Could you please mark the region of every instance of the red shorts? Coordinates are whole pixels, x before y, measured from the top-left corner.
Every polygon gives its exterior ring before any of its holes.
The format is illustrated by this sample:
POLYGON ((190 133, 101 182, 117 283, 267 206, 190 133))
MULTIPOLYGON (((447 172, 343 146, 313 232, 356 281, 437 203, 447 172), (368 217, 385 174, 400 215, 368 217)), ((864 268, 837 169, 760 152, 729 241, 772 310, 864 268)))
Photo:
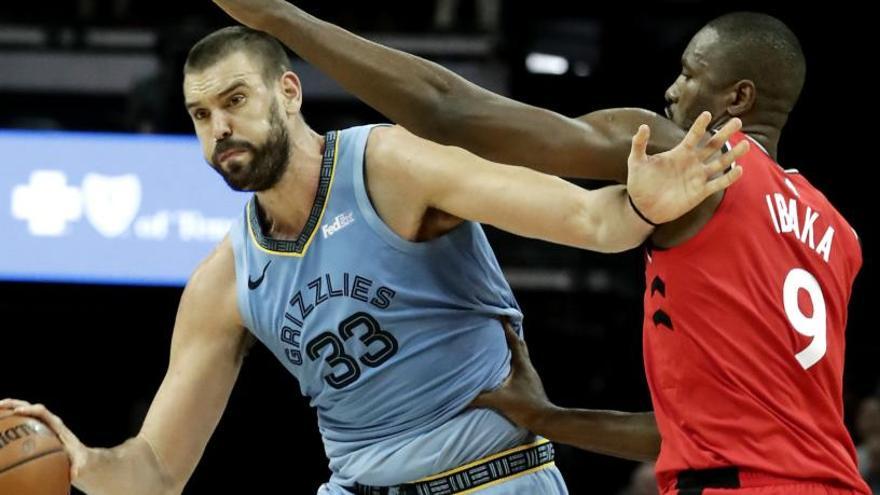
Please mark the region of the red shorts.
POLYGON ((870 492, 864 492, 846 488, 814 482, 788 479, 757 473, 723 469, 720 477, 711 472, 709 479, 693 479, 674 481, 665 484, 666 488, 661 487, 661 495, 870 495, 870 492))
POLYGON ((772 485, 757 487, 724 489, 708 488, 703 491, 703 495, 864 495, 864 493, 820 484, 793 484, 789 485, 772 485))

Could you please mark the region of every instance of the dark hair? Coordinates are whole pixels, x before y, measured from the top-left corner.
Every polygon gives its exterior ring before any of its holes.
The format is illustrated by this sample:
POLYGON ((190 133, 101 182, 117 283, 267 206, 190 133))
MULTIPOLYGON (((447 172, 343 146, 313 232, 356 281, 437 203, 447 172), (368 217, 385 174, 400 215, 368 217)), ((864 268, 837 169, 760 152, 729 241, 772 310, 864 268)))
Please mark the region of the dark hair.
POLYGON ((218 62, 222 59, 238 51, 243 51, 261 61, 262 65, 262 74, 264 81, 268 83, 278 78, 285 72, 291 70, 291 63, 286 51, 279 41, 266 33, 242 26, 233 26, 218 30, 206 36, 196 43, 190 50, 184 66, 184 72, 199 71, 203 70, 218 62))
POLYGON ((706 28, 715 30, 719 36, 719 42, 724 54, 724 66, 726 74, 730 79, 750 79, 755 83, 761 93, 780 99, 793 107, 799 96, 805 80, 806 64, 800 43, 794 33, 781 21, 769 15, 751 12, 737 12, 724 15, 709 22, 706 28))

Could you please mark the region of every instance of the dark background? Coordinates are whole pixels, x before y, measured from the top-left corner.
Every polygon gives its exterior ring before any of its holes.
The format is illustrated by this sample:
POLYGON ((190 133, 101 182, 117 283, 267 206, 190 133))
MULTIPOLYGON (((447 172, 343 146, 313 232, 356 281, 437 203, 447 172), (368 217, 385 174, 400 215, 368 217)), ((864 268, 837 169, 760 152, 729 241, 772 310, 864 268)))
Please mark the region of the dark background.
MULTIPOLYGON (((841 2, 799 6, 761 2, 666 1, 649 3, 527 2, 504 0, 497 28, 481 24, 473 12, 473 0, 463 0, 455 25, 437 26, 432 1, 312 2, 299 2, 311 12, 369 37, 376 36, 459 70, 511 96, 573 116, 609 106, 641 106, 661 112, 664 91, 678 73, 680 53, 700 26, 722 12, 748 9, 770 13, 784 20, 801 39, 808 63, 806 88, 781 140, 780 161, 786 168, 799 168, 842 211, 862 237, 865 261, 851 304, 845 388, 848 425, 857 402, 877 389, 879 345, 871 310, 877 277, 876 232, 872 229, 876 129, 869 116, 876 105, 873 73, 877 44, 871 37, 869 12, 841 2), (563 54, 589 75, 537 76, 525 70, 524 56, 533 50, 563 54), (471 43, 477 49, 457 49, 450 39, 471 43)), ((89 445, 112 446, 135 434, 163 375, 180 288, 0 283, 0 395, 46 403, 89 445)), ((40 43, 0 36, 0 53, 75 54, 98 57, 113 54, 152 57, 163 69, 123 91, 86 91, 0 87, 0 127, 192 133, 180 94, 180 67, 187 48, 202 35, 229 22, 209 1, 91 1, 4 3, 0 7, 0 35, 25 28, 43 33, 40 43), (95 46, 87 34, 103 29, 151 33, 151 43, 95 46)), ((638 252, 614 256, 592 254, 490 232, 494 247, 525 311, 531 351, 551 397, 562 405, 629 410, 651 409, 641 359, 641 322, 642 260, 638 252)), ((313 413, 292 379, 261 346, 250 354, 223 419, 185 493, 313 493, 328 473, 313 413)), ((623 488, 635 464, 559 447, 559 463, 573 494, 614 494, 623 488)), ((304 77, 306 118, 318 132, 382 118, 319 78, 304 77)), ((44 67, 46 79, 66 77, 64 65, 44 67)), ((0 65, 0 72, 17 68, 0 65)))

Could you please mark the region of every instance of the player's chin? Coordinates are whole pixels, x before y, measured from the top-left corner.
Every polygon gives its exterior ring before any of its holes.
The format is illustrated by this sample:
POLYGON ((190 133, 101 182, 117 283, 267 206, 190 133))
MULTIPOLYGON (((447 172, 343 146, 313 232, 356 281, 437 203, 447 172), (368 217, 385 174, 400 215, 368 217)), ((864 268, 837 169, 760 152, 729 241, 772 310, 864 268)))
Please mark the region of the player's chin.
POLYGON ((232 190, 240 192, 255 192, 254 181, 248 174, 242 173, 231 173, 220 170, 218 170, 223 179, 232 190))
POLYGON ((691 127, 696 119, 696 116, 690 116, 680 111, 681 110, 671 106, 665 109, 667 118, 677 125, 680 128, 686 130, 691 127))

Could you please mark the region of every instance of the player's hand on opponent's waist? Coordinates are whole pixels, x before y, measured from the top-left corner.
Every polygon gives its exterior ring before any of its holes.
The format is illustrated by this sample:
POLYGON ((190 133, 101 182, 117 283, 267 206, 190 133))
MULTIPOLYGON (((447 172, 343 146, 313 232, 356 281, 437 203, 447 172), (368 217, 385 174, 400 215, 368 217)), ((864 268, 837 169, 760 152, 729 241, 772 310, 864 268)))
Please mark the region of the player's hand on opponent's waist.
POLYGON ((540 377, 530 361, 528 349, 525 342, 517 336, 509 322, 505 320, 503 324, 506 339, 512 354, 510 374, 497 390, 482 393, 470 405, 474 407, 483 407, 495 409, 519 426, 529 429, 543 415, 554 407, 547 397, 540 377))
POLYGON ((650 130, 647 125, 642 125, 632 140, 632 147, 628 162, 628 172, 627 189, 634 204, 647 219, 656 224, 672 221, 688 212, 711 195, 728 187, 741 177, 743 170, 737 166, 731 167, 735 159, 748 152, 748 142, 744 141, 718 157, 719 152, 730 137, 741 128, 742 122, 736 118, 730 120, 710 139, 704 139, 712 115, 704 111, 694 122, 684 139, 674 149, 648 157, 646 153, 650 130))
POLYGON ((70 478, 72 482, 76 481, 81 469, 85 465, 89 450, 64 424, 60 418, 52 413, 42 404, 31 404, 25 401, 14 399, 2 399, 0 403, 0 416, 7 414, 13 414, 33 417, 40 420, 52 429, 59 437, 70 459, 70 478))

